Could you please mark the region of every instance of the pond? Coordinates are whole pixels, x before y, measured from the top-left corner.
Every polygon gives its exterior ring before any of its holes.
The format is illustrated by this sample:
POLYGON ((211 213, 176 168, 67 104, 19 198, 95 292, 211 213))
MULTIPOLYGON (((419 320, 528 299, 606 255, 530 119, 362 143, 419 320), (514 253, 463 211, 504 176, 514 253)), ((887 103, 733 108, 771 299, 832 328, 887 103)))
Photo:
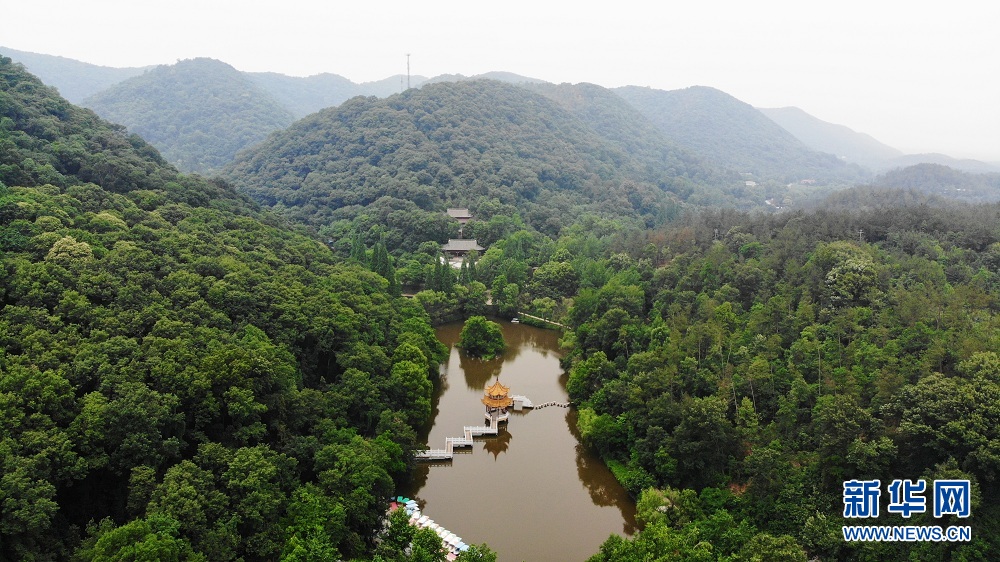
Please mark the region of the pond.
MULTIPOLYGON (((400 492, 418 500, 424 513, 471 544, 488 543, 502 562, 525 560, 584 560, 594 554, 611 533, 628 536, 636 531, 634 503, 601 460, 579 441, 575 410, 552 407, 511 413, 510 420, 497 436, 477 438, 474 447, 461 449, 452 462, 419 463, 410 484, 400 492)), ((462 326, 460 322, 439 327, 436 334, 451 350, 435 392, 432 424, 422 436, 431 448, 444 448, 445 438, 461 436, 465 425, 484 425, 483 386, 498 379, 510 389, 510 395, 526 395, 534 404, 569 401, 565 388, 566 376, 559 364, 559 332, 500 321, 508 348, 502 357, 488 362, 465 357, 455 346, 462 326)))

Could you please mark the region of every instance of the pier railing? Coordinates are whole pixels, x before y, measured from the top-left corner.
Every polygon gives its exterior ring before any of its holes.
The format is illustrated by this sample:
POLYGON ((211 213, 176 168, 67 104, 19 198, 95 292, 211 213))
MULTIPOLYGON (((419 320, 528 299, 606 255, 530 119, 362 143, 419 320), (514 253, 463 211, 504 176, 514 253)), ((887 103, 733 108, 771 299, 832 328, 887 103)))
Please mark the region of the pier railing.
POLYGON ((463 437, 447 437, 445 440, 445 449, 430 449, 416 452, 415 456, 416 460, 450 460, 454 458, 454 449, 458 447, 471 447, 474 443, 474 438, 478 436, 487 435, 497 435, 499 430, 498 426, 500 418, 495 414, 491 417, 489 426, 463 426, 463 437))
MULTIPOLYGON (((429 449, 416 452, 415 459, 424 461, 443 460, 453 460, 455 448, 469 447, 473 446, 475 437, 486 435, 497 435, 499 422, 507 420, 507 414, 501 415, 497 413, 489 414, 489 426, 463 426, 463 437, 445 437, 445 449, 429 449)), ((527 397, 518 395, 514 397, 515 404, 519 404, 528 409, 541 409, 547 407, 554 407, 569 408, 572 404, 568 402, 549 401, 538 405, 533 405, 527 397)))

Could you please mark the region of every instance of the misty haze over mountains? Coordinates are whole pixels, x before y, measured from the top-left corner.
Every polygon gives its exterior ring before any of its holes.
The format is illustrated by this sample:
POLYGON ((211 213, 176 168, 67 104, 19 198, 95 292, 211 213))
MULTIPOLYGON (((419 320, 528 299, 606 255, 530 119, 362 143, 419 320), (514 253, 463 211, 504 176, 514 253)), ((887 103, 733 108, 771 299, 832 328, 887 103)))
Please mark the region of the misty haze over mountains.
MULTIPOLYGON (((297 78, 276 73, 245 73, 214 59, 191 59, 154 67, 111 68, 53 56, 0 48, 74 103, 80 104, 146 138, 182 171, 213 173, 232 161, 236 153, 305 116, 357 96, 387 97, 414 86, 486 78, 537 90, 556 87, 542 80, 496 71, 473 77, 446 75, 431 78, 399 75, 361 84, 331 73, 297 78)), ((747 174, 747 181, 767 180, 851 184, 871 179, 880 172, 921 163, 941 164, 969 173, 1000 172, 1000 165, 933 154, 906 155, 866 134, 816 118, 797 108, 755 108, 719 90, 701 86, 669 91, 629 86, 611 90, 592 85, 622 98, 673 144, 713 166, 747 174)))

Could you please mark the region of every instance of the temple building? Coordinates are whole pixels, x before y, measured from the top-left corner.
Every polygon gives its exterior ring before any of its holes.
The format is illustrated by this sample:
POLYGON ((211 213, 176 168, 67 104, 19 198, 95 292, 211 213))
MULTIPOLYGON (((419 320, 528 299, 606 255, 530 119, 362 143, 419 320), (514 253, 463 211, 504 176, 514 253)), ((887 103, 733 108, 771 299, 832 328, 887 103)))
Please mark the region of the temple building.
POLYGON ((473 218, 468 208, 448 208, 447 213, 450 217, 457 220, 463 226, 473 218))
POLYGON ((442 251, 451 258, 462 257, 472 251, 482 252, 485 248, 478 244, 476 239, 449 239, 448 243, 442 247, 442 251))
POLYGON ((486 407, 485 417, 489 420, 496 416, 497 421, 506 421, 509 416, 508 410, 513 404, 513 398, 509 396, 509 387, 503 385, 497 380, 491 385, 485 388, 482 402, 486 407))
POLYGON ((458 221, 460 225, 459 232, 460 238, 464 238, 464 227, 473 217, 468 208, 448 208, 447 211, 448 216, 458 221))

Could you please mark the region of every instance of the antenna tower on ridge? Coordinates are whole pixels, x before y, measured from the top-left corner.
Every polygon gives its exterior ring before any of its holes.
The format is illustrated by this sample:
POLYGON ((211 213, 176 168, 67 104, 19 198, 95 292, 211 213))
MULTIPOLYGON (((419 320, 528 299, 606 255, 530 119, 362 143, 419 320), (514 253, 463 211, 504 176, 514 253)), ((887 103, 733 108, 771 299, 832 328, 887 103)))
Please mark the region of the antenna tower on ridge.
POLYGON ((406 53, 407 61, 407 89, 410 89, 410 53, 406 53))

